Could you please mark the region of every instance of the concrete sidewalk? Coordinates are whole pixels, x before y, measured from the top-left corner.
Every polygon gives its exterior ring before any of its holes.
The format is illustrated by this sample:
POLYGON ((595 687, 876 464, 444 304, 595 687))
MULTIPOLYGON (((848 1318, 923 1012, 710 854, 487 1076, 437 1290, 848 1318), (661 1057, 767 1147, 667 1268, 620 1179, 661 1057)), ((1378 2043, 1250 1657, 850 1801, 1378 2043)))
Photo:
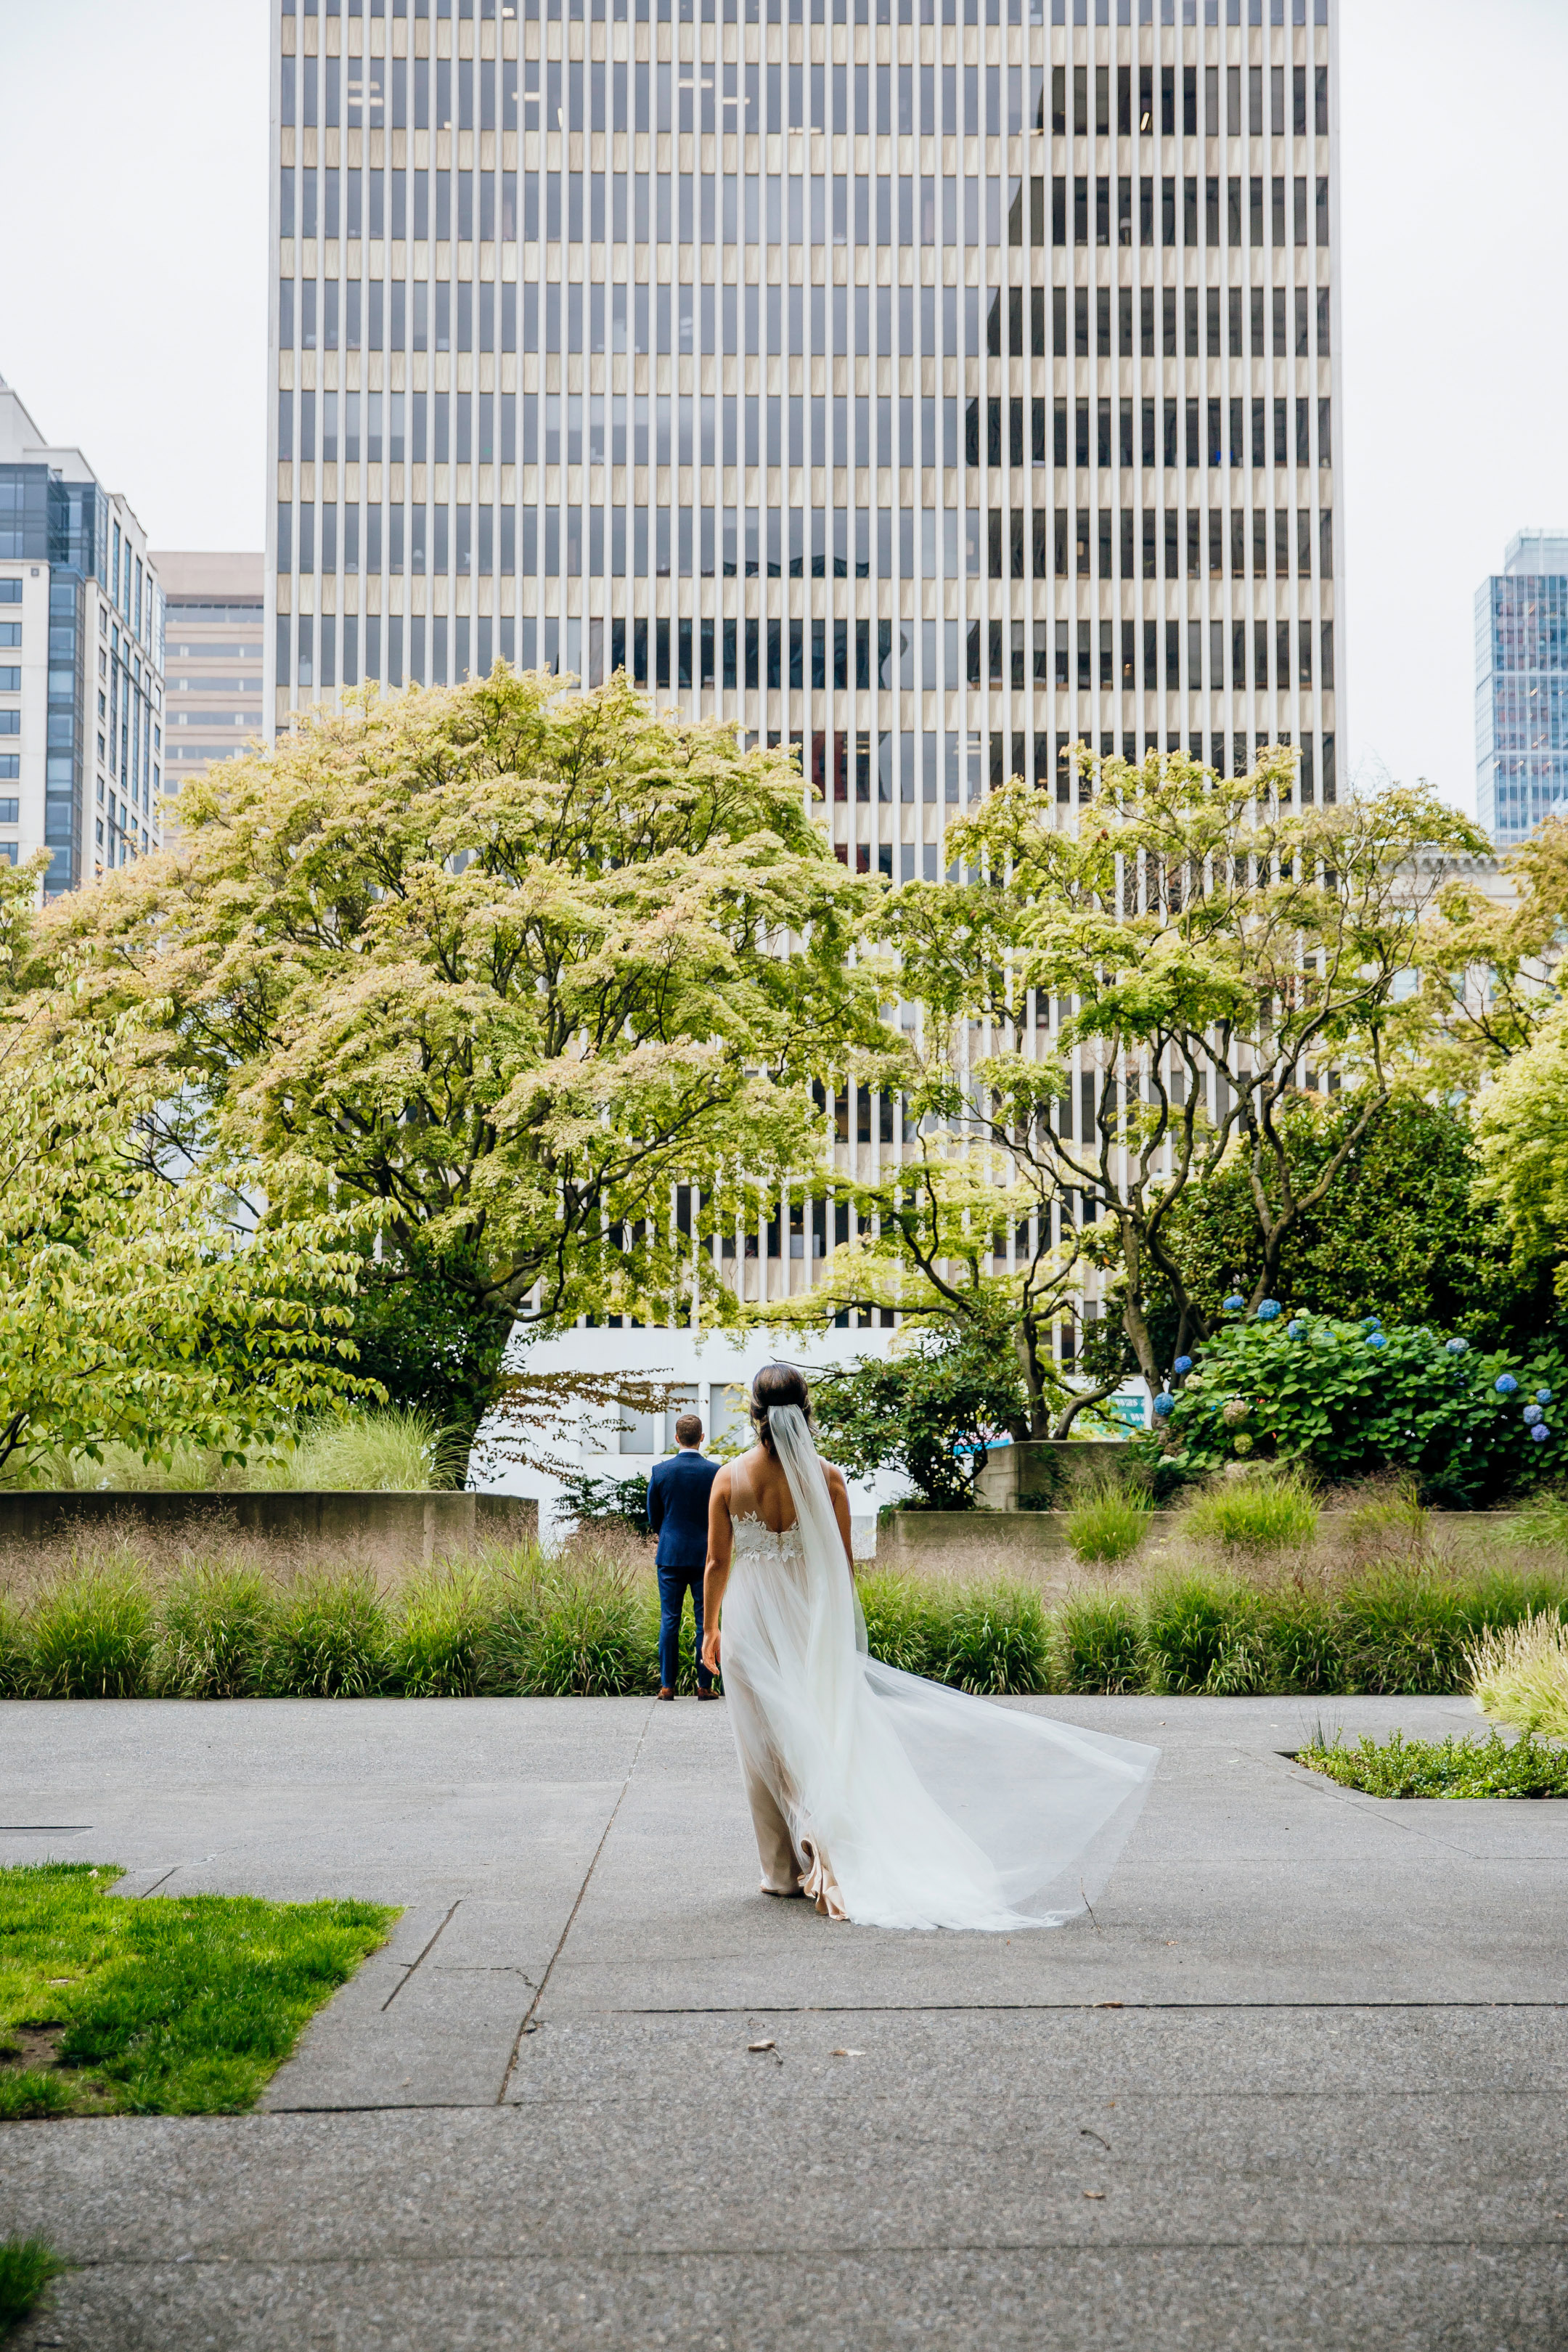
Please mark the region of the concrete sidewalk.
POLYGON ((197 2347, 778 2346, 1218 2347, 1549 2347, 1568 2344, 1568 1804, 1378 1803, 1301 1772, 1288 1755, 1319 1722, 1436 1737, 1476 1723, 1464 1701, 1137 1700, 1026 1703, 1163 1746, 1157 1788, 1092 1922, 1010 1939, 859 1931, 762 1897, 723 1706, 563 1701, 0 1706, 0 1861, 66 1855, 126 1864, 132 1895, 204 1887, 295 1898, 345 1893, 407 1906, 392 1941, 316 2021, 255 2116, 21 2125, 0 2132, 0 2234, 42 2233, 79 2263, 17 2344, 174 2352, 197 2347))

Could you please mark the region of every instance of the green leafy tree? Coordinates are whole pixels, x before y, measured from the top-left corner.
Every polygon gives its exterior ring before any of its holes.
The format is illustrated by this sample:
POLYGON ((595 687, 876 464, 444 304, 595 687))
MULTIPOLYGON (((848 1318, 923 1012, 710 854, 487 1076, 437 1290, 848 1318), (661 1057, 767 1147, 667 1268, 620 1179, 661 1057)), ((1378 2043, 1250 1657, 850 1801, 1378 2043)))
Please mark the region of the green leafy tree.
MULTIPOLYGON (((1289 1310, 1355 1319, 1373 1313, 1394 1324, 1434 1324, 1483 1345, 1518 1344, 1540 1335, 1553 1312, 1549 1283, 1517 1277, 1510 1269, 1509 1236, 1495 1211, 1474 1196, 1481 1163, 1465 1111, 1400 1092, 1394 1094, 1352 1147, 1332 1190, 1300 1217, 1279 1253, 1276 1276, 1279 1297, 1289 1310)), ((1257 1291, 1261 1251, 1247 1161, 1235 1151, 1202 1187, 1190 1187, 1171 1213, 1172 1244, 1210 1329, 1217 1328, 1225 1297, 1257 1291)), ((1345 1133, 1361 1126, 1361 1101, 1352 1095, 1300 1098, 1282 1107, 1279 1122, 1289 1158, 1306 1192, 1313 1189, 1319 1170, 1336 1154, 1345 1133)), ((1163 1299, 1152 1315, 1166 1366, 1175 1353, 1176 1318, 1163 1299)))
POLYGON ((357 1256, 342 1218, 266 1218, 250 1232, 236 1223, 234 1193, 219 1164, 174 1180, 145 1150, 155 1086, 140 1058, 145 1041, 132 1015, 108 1024, 78 1017, 69 992, 23 1019, 13 1005, 0 1027, 0 1477, 26 1484, 57 1448, 100 1457, 110 1443, 162 1461, 183 1443, 236 1456, 287 1435, 295 1417, 379 1391, 354 1372, 348 1328, 357 1256))
POLYGON ((1424 1019, 1417 1040, 1416 1074, 1421 1085, 1475 1098, 1486 1082, 1530 1047, 1539 1024, 1563 1002, 1558 972, 1568 924, 1568 819, 1552 815, 1501 862, 1511 889, 1501 903, 1463 873, 1444 875, 1413 937, 1411 961, 1421 975, 1424 1019))
MULTIPOLYGON (((456 1387, 462 1415, 471 1415, 513 1322, 542 1332, 589 1313, 687 1312, 697 1296, 698 1253, 674 1213, 678 1184, 753 1205, 812 1150, 809 1083, 875 1029, 875 992, 852 958, 871 888, 844 872, 804 805, 800 776, 784 753, 738 751, 731 729, 654 713, 622 677, 587 696, 499 667, 489 680, 384 698, 371 690, 339 715, 313 715, 268 756, 224 762, 182 793, 180 846, 56 908, 45 948, 68 943, 88 956, 102 1005, 163 1003, 171 1140, 200 1151, 211 1141, 252 1159, 270 1196, 299 1203, 364 1203, 388 1269, 375 1283, 366 1336, 377 1361, 411 1360, 410 1314, 393 1304, 397 1285, 437 1297, 452 1350, 423 1377, 456 1387)), ((702 1294, 710 1319, 733 1312, 728 1292, 702 1294)))
POLYGON ((845 1370, 814 1378, 813 1408, 821 1450, 850 1476, 864 1478, 883 1468, 904 1470, 929 1507, 961 1510, 973 1506, 975 1485, 997 1436, 1026 1431, 1025 1390, 1017 1360, 1010 1348, 973 1332, 954 1342, 926 1336, 885 1360, 868 1358, 845 1370))
POLYGON ((1479 852, 1483 839, 1427 790, 1394 789, 1337 807, 1301 807, 1295 799, 1295 754, 1281 748, 1247 776, 1226 778, 1181 755, 1151 753, 1141 766, 1107 759, 1073 830, 1058 830, 1056 808, 1016 780, 949 833, 949 847, 973 877, 964 885, 910 885, 888 898, 878 929, 901 965, 900 988, 939 1034, 969 1031, 950 1058, 966 1067, 970 1123, 1029 1151, 1074 1247, 1105 1265, 1131 1356, 1152 1390, 1163 1351, 1152 1318, 1158 1299, 1171 1301, 1180 1353, 1208 1330, 1198 1286, 1177 1250, 1173 1213, 1188 1190, 1209 1183, 1233 1154, 1244 1166, 1257 1231, 1255 1297, 1271 1292, 1290 1235, 1328 1197, 1391 1093, 1390 1051, 1412 1022, 1398 990, 1423 908, 1441 883, 1440 855, 1479 852), (1294 1162, 1285 1107, 1331 1065, 1357 1081, 1357 1114, 1308 1171, 1294 1162))
POLYGON ((1509 1238, 1515 1269, 1523 1280, 1541 1265, 1551 1267, 1557 1300, 1568 1307, 1568 1022, 1561 1013, 1540 1025, 1528 1045, 1513 1055, 1480 1097, 1477 1108, 1478 1143, 1482 1167, 1478 1192, 1498 1212, 1509 1238))

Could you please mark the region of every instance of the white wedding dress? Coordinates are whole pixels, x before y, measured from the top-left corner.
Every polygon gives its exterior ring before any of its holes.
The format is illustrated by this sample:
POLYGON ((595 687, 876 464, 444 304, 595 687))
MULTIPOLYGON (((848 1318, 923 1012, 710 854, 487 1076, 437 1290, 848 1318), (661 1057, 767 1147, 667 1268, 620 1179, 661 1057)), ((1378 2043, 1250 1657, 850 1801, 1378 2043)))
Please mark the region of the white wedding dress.
POLYGON ((830 1916, 883 1927, 1006 1930, 1062 1924, 1093 1899, 1133 1824, 1158 1760, 1159 1750, 941 1686, 872 1659, 820 1459, 800 1408, 773 1406, 769 1430, 795 1507, 795 1525, 775 1532, 761 1519, 742 1462, 731 1465, 732 1567, 722 1605, 722 1677, 769 1893, 805 1892, 830 1916))

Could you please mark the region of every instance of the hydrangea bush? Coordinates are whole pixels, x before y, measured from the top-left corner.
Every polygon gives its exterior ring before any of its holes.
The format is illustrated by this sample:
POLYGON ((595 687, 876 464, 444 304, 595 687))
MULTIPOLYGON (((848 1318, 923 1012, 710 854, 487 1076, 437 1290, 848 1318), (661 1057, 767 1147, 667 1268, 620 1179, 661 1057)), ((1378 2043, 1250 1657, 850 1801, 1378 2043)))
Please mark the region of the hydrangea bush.
POLYGON ((1416 1475, 1425 1499, 1442 1507, 1477 1507, 1563 1474, 1564 1442, 1554 1424, 1552 1400, 1568 1387, 1568 1363, 1550 1349, 1524 1360, 1471 1349, 1466 1341, 1416 1325, 1384 1328, 1376 1317, 1352 1323, 1315 1315, 1285 1316, 1268 1300, 1253 1316, 1233 1313, 1156 1403, 1157 1431, 1151 1441, 1170 1470, 1197 1475, 1247 1458, 1299 1461, 1335 1483, 1392 1467, 1416 1475))

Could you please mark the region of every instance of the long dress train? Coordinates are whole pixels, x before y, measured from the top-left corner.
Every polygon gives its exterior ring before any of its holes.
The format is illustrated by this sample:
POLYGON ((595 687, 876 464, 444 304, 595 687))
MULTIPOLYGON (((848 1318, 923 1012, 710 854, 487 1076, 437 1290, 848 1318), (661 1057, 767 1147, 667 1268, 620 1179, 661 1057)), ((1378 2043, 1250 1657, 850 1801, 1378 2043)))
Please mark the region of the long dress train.
POLYGON ((760 1518, 742 1463, 731 1466, 733 1564, 723 1604, 722 1678, 770 1893, 805 1891, 830 1916, 883 1927, 1006 1930, 1062 1924, 1091 1902, 1136 1820, 1160 1751, 941 1686, 868 1657, 865 1625, 809 1426, 798 1407, 773 1407, 769 1430, 796 1510, 795 1526, 775 1533, 760 1518))

